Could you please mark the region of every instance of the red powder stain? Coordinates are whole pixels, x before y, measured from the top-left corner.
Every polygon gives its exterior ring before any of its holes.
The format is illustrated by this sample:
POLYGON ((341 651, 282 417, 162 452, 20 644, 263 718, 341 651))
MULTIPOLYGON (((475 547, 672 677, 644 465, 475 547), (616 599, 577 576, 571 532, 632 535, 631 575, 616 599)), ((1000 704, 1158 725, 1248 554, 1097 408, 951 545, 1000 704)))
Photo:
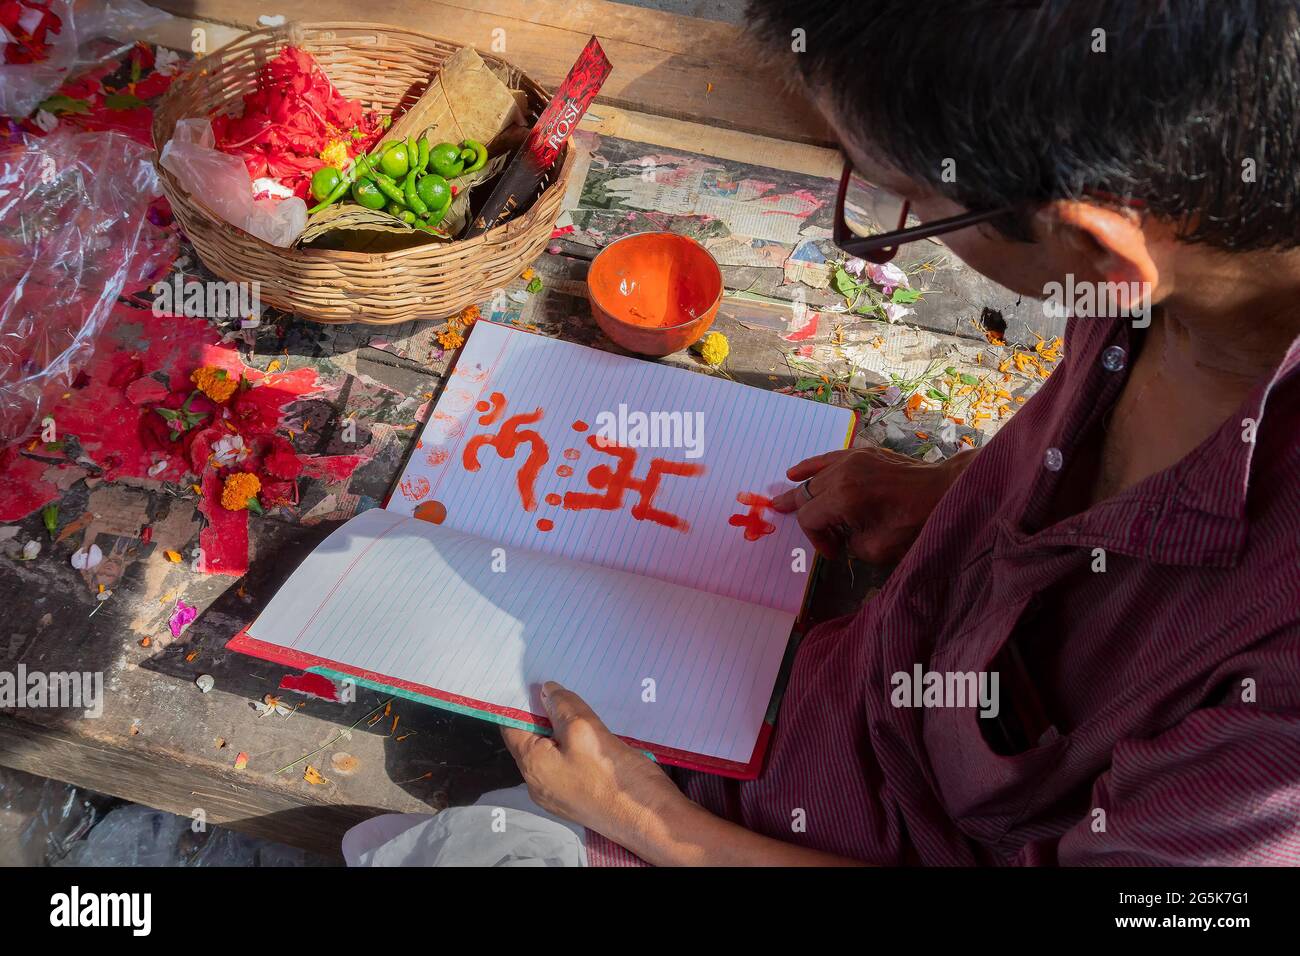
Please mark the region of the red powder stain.
POLYGON ((554 525, 552 520, 543 518, 538 520, 536 524, 539 531, 548 532, 552 530, 554 525))
POLYGON ((567 448, 562 452, 563 457, 571 461, 575 461, 580 459, 581 455, 580 451, 575 448, 567 448))
POLYGON ((418 505, 413 512, 413 516, 418 519, 428 521, 435 524, 442 524, 445 520, 447 513, 445 505, 438 500, 429 500, 418 505))
POLYGON ((584 432, 588 430, 588 424, 580 420, 572 422, 572 430, 579 432, 584 432))
POLYGON ((750 509, 744 514, 735 514, 729 517, 728 521, 730 525, 744 528, 746 541, 756 541, 776 530, 775 525, 763 519, 763 513, 771 508, 772 502, 770 498, 750 492, 737 493, 737 501, 750 509))
POLYGON ((285 674, 279 685, 279 689, 283 691, 291 691, 319 699, 330 701, 338 701, 337 687, 334 682, 322 675, 313 673, 285 674))
MULTIPOLYGON (((298 398, 322 392, 316 371, 307 367, 271 374, 244 365, 234 347, 222 345, 214 328, 202 319, 163 315, 119 303, 98 339, 96 350, 79 377, 86 384, 50 406, 61 436, 76 436, 85 454, 104 469, 103 480, 147 479, 157 451, 144 432, 144 415, 156 415, 149 406, 133 404, 151 391, 138 380, 160 372, 173 392, 191 391, 190 373, 199 366, 219 367, 257 387, 244 390, 230 404, 231 416, 218 427, 210 416, 193 438, 189 459, 179 449, 168 456, 166 469, 152 477, 177 483, 188 473, 199 475, 204 500, 199 509, 210 521, 199 535, 207 572, 240 575, 248 569, 247 511, 230 512, 219 505, 221 483, 208 461, 213 442, 230 432, 227 421, 250 443, 284 431, 285 410, 298 398)), ((59 498, 61 492, 51 476, 72 465, 31 458, 22 445, 0 452, 0 521, 15 521, 59 498)), ((345 481, 366 456, 303 457, 303 474, 345 481)))
POLYGON ((488 370, 484 369, 477 369, 463 368, 458 364, 452 371, 452 375, 458 378, 461 378, 469 382, 478 383, 483 381, 487 378, 488 370))
POLYGON ((538 432, 530 429, 520 430, 521 425, 537 423, 543 416, 543 410, 539 407, 530 413, 522 413, 506 419, 497 435, 477 435, 467 442, 462 457, 463 468, 471 473, 480 469, 478 458, 480 449, 487 445, 493 448, 502 459, 512 459, 520 445, 526 442, 530 447, 530 453, 517 473, 516 480, 522 506, 525 511, 534 511, 537 504, 534 485, 541 468, 549 459, 549 448, 538 432))
POLYGON ((562 503, 562 499, 560 495, 555 493, 548 493, 545 497, 546 503, 553 506, 557 506, 562 503))
POLYGON ((490 396, 490 405, 486 402, 481 401, 477 403, 476 407, 479 412, 486 412, 479 419, 479 424, 485 426, 493 424, 505 408, 506 401, 501 392, 493 392, 490 396))
POLYGON ((441 435, 446 439, 452 440, 460 437, 464 432, 464 425, 458 418, 445 412, 435 411, 431 418, 445 426, 439 429, 441 435))
POLYGON ((368 456, 358 455, 339 455, 337 456, 299 456, 303 466, 302 474, 307 477, 321 478, 330 483, 339 483, 348 479, 360 464, 368 460, 368 456))
POLYGON ((430 491, 430 485, 427 479, 422 476, 416 476, 414 478, 402 480, 398 488, 407 500, 418 501, 424 498, 430 491))
POLYGON ((591 469, 586 478, 590 486, 598 490, 603 489, 603 494, 591 494, 580 492, 567 492, 563 498, 565 510, 597 510, 614 511, 622 509, 625 492, 632 491, 638 494, 638 501, 629 510, 635 520, 649 520, 662 526, 683 532, 689 531, 689 523, 677 515, 653 507, 653 500, 659 489, 663 477, 671 475, 683 477, 696 476, 704 473, 705 469, 700 465, 657 458, 651 459, 645 478, 637 479, 633 475, 637 462, 637 450, 603 442, 596 436, 588 436, 587 441, 591 447, 616 459, 619 463, 614 471, 604 464, 591 469))
POLYGON ((449 452, 443 448, 433 448, 426 457, 426 463, 434 468, 445 464, 449 457, 449 452))
POLYGON ((573 475, 573 467, 566 465, 561 465, 556 468, 555 473, 558 476, 567 478, 573 475))

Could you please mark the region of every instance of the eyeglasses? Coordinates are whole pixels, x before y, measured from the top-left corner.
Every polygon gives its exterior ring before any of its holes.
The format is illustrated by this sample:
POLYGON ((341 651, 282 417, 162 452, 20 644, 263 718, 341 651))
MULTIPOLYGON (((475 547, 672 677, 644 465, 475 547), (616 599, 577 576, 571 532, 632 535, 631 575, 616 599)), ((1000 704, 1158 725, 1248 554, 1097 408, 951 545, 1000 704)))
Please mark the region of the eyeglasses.
POLYGON ((834 243, 847 254, 876 263, 889 262, 904 243, 930 238, 994 219, 1009 212, 1011 207, 972 212, 924 223, 910 213, 910 202, 870 183, 855 174, 850 162, 846 158, 837 196, 833 234, 834 243))

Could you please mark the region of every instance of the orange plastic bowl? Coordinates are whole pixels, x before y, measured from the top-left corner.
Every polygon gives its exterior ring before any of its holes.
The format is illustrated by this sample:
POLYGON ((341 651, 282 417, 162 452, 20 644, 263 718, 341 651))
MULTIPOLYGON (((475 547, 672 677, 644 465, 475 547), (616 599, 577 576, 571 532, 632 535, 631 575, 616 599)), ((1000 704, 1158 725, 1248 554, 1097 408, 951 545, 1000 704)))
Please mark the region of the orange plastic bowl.
POLYGON ((674 233, 651 232, 628 235, 609 244, 594 259, 588 275, 589 297, 595 321, 611 340, 629 351, 657 358, 687 348, 702 337, 716 317, 723 293, 722 273, 715 259, 696 241, 674 233))

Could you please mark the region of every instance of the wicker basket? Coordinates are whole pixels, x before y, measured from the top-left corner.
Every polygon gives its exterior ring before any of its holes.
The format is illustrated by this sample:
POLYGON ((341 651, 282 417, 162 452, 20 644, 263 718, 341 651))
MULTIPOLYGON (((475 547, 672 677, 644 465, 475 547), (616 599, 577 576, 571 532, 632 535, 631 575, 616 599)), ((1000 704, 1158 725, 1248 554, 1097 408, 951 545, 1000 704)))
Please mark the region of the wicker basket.
MULTIPOLYGON (((558 171, 539 199, 523 215, 472 239, 447 243, 435 242, 383 253, 278 248, 226 223, 178 185, 170 173, 158 166, 162 185, 176 215, 205 266, 222 279, 259 282, 262 301, 323 323, 359 322, 386 325, 414 319, 443 319, 482 299, 518 276, 545 248, 558 217, 573 162, 573 151, 566 146, 558 171)), ((461 45, 404 29, 368 23, 326 23, 254 31, 203 58, 172 85, 155 112, 153 138, 158 149, 169 140, 179 119, 210 115, 234 105, 255 88, 261 67, 291 42, 313 54, 341 92, 369 109, 389 111, 420 96, 430 77, 461 45)), ((509 73, 508 85, 527 93, 531 122, 548 100, 544 89, 503 60, 478 51, 484 61, 509 73)))

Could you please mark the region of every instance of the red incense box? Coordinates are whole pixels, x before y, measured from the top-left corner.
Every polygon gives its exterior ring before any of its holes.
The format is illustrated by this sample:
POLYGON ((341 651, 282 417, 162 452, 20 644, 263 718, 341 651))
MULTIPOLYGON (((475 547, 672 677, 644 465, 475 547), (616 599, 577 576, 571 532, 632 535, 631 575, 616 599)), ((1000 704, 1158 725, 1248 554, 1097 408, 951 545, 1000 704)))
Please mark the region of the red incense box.
POLYGON ((538 119, 526 141, 509 163, 480 212, 468 224, 462 238, 471 238, 505 222, 526 206, 547 183, 548 175, 564 144, 578 124, 613 68, 597 39, 593 35, 561 85, 538 119))

